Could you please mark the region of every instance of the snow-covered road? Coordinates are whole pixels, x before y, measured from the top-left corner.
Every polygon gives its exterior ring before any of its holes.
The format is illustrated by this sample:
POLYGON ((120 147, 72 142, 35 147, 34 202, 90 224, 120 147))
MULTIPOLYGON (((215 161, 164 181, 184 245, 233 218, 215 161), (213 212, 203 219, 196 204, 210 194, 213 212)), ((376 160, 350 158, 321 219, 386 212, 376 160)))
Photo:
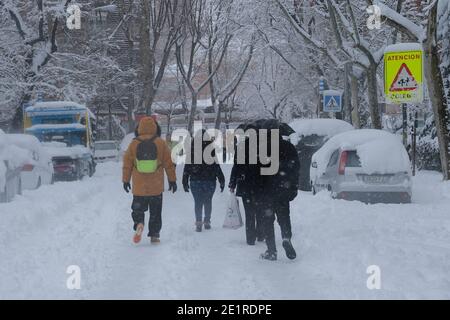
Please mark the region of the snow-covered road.
POLYGON ((291 262, 285 257, 280 245, 279 262, 260 261, 257 256, 266 249, 263 243, 251 248, 245 245, 244 229, 234 231, 221 229, 228 195, 216 193, 214 200, 213 231, 194 233, 192 195, 181 192, 164 195, 162 245, 153 246, 145 240, 139 247, 132 245, 131 219, 130 214, 131 196, 124 193, 120 181, 120 163, 100 164, 95 177, 80 182, 59 183, 26 193, 8 204, 0 204, 0 298, 50 298, 73 299, 85 298, 208 299, 224 299, 385 298, 450 298, 450 184, 442 183, 439 173, 421 173, 415 180, 413 205, 377 205, 369 206, 356 202, 334 201, 325 193, 314 197, 309 194, 301 194, 292 207, 294 243, 299 255, 298 260, 291 262), (81 290, 67 290, 67 268, 70 264, 81 267, 81 290), (380 266, 381 273, 381 290, 369 290, 366 285, 367 268, 372 265, 380 266))

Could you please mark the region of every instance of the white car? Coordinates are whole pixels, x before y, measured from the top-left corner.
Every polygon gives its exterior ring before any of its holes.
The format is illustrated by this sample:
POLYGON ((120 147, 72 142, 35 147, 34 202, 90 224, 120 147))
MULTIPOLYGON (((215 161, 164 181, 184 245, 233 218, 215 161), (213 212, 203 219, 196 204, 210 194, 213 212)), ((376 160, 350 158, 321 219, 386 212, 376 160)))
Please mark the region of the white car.
POLYGON ((95 141, 94 152, 94 160, 97 162, 118 161, 119 159, 119 148, 116 142, 114 141, 97 141, 96 143, 95 141))
POLYGON ((16 146, 10 143, 7 135, 0 129, 0 202, 8 202, 12 200, 14 196, 22 192, 21 178, 20 174, 21 174, 22 167, 29 160, 29 155, 27 151, 16 146))
POLYGON ((409 157, 399 137, 385 131, 365 129, 351 131, 334 136, 317 152, 313 155, 310 174, 313 193, 323 190, 331 191, 333 198, 348 200, 356 200, 368 203, 410 203, 412 193, 411 166, 409 157))
POLYGON ((33 190, 38 188, 42 185, 52 184, 54 180, 53 179, 54 171, 51 156, 46 151, 37 138, 33 136, 25 134, 8 134, 7 137, 10 143, 15 146, 25 150, 28 152, 28 161, 22 166, 21 175, 21 180, 22 188, 26 190, 33 190))
POLYGON ((344 121, 336 119, 297 119, 289 124, 295 131, 296 133, 290 136, 290 140, 296 147, 300 162, 301 162, 299 178, 299 189, 305 191, 311 191, 310 176, 309 170, 311 163, 311 159, 314 153, 318 151, 329 139, 338 134, 354 130, 352 125, 344 121))

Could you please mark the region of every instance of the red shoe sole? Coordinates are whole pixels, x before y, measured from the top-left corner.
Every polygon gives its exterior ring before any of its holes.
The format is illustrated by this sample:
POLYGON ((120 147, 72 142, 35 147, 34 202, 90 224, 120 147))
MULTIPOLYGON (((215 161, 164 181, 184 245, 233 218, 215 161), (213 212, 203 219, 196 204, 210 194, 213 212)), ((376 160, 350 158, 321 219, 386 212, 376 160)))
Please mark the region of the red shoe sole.
POLYGON ((144 228, 144 226, 140 225, 137 228, 136 233, 133 238, 133 242, 136 244, 140 243, 142 239, 142 235, 144 228))

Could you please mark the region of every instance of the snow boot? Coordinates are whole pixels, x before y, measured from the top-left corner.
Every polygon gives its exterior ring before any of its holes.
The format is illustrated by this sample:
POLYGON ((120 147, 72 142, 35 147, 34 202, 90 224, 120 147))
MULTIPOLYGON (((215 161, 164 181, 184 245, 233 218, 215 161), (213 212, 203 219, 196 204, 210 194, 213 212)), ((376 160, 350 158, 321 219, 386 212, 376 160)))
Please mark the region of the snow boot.
POLYGON ((202 232, 202 227, 203 223, 201 222, 196 222, 196 232, 202 232))
POLYGON ((283 243, 282 243, 284 250, 285 248, 286 256, 291 260, 297 259, 296 258, 296 252, 291 243, 290 239, 283 239, 283 243))
POLYGON ((144 224, 138 224, 136 228, 136 230, 135 234, 133 238, 133 242, 136 244, 140 243, 142 238, 142 234, 144 230, 144 224))
POLYGON ((267 250, 265 253, 261 254, 260 258, 264 260, 275 261, 277 260, 277 253, 275 250, 274 252, 267 250))
POLYGON ((206 221, 205 220, 204 225, 205 230, 211 230, 211 223, 206 221))
POLYGON ((151 237, 151 244, 159 244, 161 242, 159 237, 151 237))

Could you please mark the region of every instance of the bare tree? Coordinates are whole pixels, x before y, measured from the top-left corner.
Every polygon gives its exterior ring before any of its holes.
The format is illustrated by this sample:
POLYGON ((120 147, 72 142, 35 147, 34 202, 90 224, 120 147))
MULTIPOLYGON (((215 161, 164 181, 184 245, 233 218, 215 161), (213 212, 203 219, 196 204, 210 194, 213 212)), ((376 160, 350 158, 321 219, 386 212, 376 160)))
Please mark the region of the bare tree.
POLYGON ((191 101, 189 118, 188 123, 188 130, 192 132, 196 112, 199 93, 205 88, 221 66, 226 52, 233 35, 226 32, 217 46, 208 43, 204 43, 208 21, 212 17, 208 15, 210 2, 206 0, 188 0, 184 2, 182 9, 182 15, 185 19, 182 32, 182 36, 176 44, 176 57, 179 70, 191 96, 191 101), (204 61, 215 48, 217 48, 217 59, 213 68, 210 72, 206 72, 203 68, 204 61), (200 77, 201 74, 207 74, 205 78, 200 77))
POLYGON ((145 110, 146 114, 151 114, 152 106, 156 95, 164 76, 165 70, 171 55, 172 50, 178 38, 183 19, 180 15, 181 5, 184 1, 176 0, 156 0, 152 1, 144 0, 140 0, 138 7, 139 43, 140 59, 139 78, 142 83, 142 94, 139 105, 141 110, 145 110))
MULTIPOLYGON (((248 38, 236 39, 233 44, 236 47, 242 48, 241 50, 226 48, 226 55, 222 64, 222 68, 211 78, 209 83, 212 103, 215 111, 215 128, 219 130, 222 119, 222 114, 229 98, 234 95, 245 75, 253 57, 256 39, 255 34, 251 34, 248 38), (240 57, 244 57, 243 61, 240 57)), ((217 60, 217 54, 220 54, 221 48, 215 48, 221 44, 220 38, 231 34, 236 34, 244 31, 244 26, 241 21, 245 19, 243 14, 238 11, 241 9, 234 0, 216 0, 214 5, 210 7, 210 15, 214 19, 208 19, 207 33, 208 53, 207 63, 208 65, 208 74, 210 75, 214 72, 217 60)))

